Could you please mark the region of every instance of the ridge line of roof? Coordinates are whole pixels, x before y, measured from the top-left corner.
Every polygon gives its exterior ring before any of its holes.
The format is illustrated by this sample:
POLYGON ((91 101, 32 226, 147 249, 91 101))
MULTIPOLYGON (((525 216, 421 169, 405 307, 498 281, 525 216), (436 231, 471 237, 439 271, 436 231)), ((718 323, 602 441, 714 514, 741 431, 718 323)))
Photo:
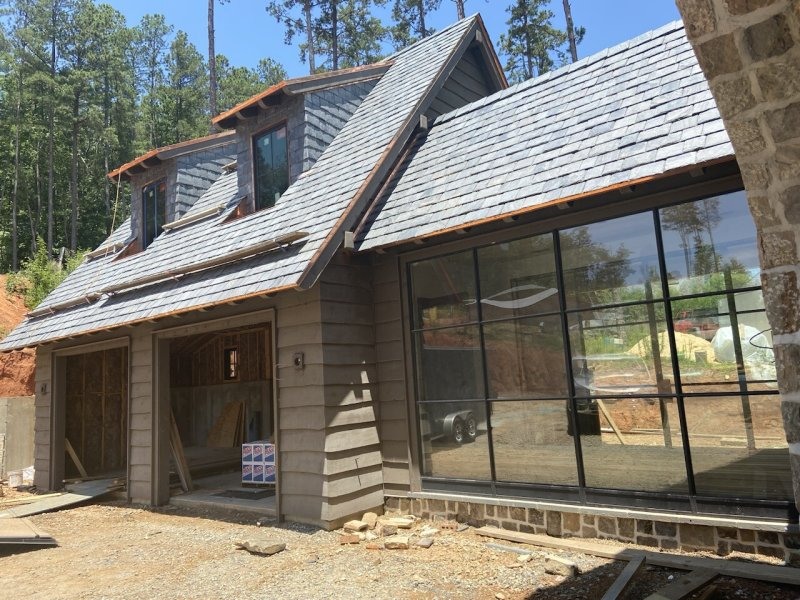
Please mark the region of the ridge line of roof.
POLYGON ((431 127, 446 123, 482 109, 495 103, 536 86, 565 76, 575 71, 582 70, 600 61, 642 45, 654 39, 685 28, 683 22, 678 20, 669 23, 631 39, 583 58, 577 61, 522 82, 510 86, 491 95, 475 101, 438 117, 433 122, 431 127))
POLYGON ((384 59, 385 61, 393 60, 409 51, 418 45, 424 42, 434 36, 437 36, 446 32, 466 21, 475 20, 478 18, 482 18, 479 12, 476 12, 462 19, 458 20, 439 30, 434 31, 427 36, 421 38, 413 43, 398 50, 384 59))

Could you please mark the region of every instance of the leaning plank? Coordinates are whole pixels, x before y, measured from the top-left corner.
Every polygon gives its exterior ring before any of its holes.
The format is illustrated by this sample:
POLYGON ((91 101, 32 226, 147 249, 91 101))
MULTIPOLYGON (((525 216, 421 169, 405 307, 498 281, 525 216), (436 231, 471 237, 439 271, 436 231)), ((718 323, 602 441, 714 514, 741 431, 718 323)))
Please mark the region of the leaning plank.
POLYGON ((631 559, 609 589, 606 591, 601 600, 617 600, 627 587, 635 576, 645 565, 645 555, 640 555, 631 559))
POLYGON ((40 500, 46 498, 54 497, 63 495, 61 492, 47 494, 26 496, 24 497, 0 501, 0 510, 9 506, 14 506, 24 504, 29 504, 40 500))
POLYGON ((648 565, 692 571, 701 568, 712 570, 726 576, 765 581, 790 585, 800 585, 800 569, 789 567, 764 564, 748 563, 740 561, 668 554, 652 551, 636 550, 620 546, 572 539, 567 540, 548 536, 508 531, 493 527, 483 527, 476 530, 480 535, 493 538, 538 546, 575 551, 605 558, 629 561, 643 554, 648 565))
POLYGON ((76 484, 68 487, 68 493, 53 497, 47 498, 25 505, 8 509, 0 512, 0 518, 10 518, 23 517, 56 510, 84 502, 121 488, 125 486, 114 479, 106 479, 76 484))
POLYGON ((82 478, 87 478, 88 474, 74 449, 69 440, 70 439, 65 438, 65 448, 70 457, 77 468, 82 478))
POLYGON ((177 471, 183 491, 187 492, 193 490, 193 484, 188 464, 186 460, 180 435, 173 413, 170 410, 170 445, 177 471))
POLYGON ((714 579, 719 576, 719 572, 707 569, 696 569, 664 587, 653 594, 646 597, 645 600, 682 600, 698 589, 704 586, 714 579))
POLYGON ((56 540, 36 527, 31 522, 26 519, 4 519, 0 521, 0 545, 9 545, 16 546, 20 545, 31 546, 53 546, 57 544, 56 540))
POLYGON ((611 427, 619 441, 623 445, 627 445, 620 430, 607 409, 604 403, 601 399, 597 399, 596 401, 599 409, 611 427))

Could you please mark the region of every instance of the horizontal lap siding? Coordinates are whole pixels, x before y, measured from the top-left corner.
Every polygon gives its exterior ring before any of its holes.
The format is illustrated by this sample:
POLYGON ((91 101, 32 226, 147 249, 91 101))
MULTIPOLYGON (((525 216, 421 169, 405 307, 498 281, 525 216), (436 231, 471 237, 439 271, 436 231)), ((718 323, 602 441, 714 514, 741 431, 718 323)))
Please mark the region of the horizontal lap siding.
POLYGON ((34 446, 34 484, 41 490, 51 490, 50 473, 51 450, 52 394, 52 353, 41 350, 37 351, 35 371, 35 403, 34 407, 35 415, 34 429, 35 433, 34 446))
POLYGON ((324 419, 326 430, 325 442, 324 519, 329 523, 336 523, 350 516, 381 506, 383 501, 383 479, 379 437, 377 427, 377 385, 378 375, 375 350, 374 312, 371 270, 368 263, 358 258, 341 254, 335 258, 322 275, 320 283, 322 342, 325 389, 324 419))
POLYGON ((153 449, 153 421, 154 417, 153 380, 154 369, 152 336, 149 330, 145 332, 134 332, 131 339, 130 354, 130 382, 129 435, 129 495, 132 502, 150 503, 152 497, 153 449))
POLYGON ((382 256, 375 259, 373 266, 373 275, 375 295, 375 327, 379 407, 379 425, 383 463, 384 488, 387 494, 404 493, 410 491, 408 423, 407 418, 408 413, 406 393, 405 368, 405 359, 402 330, 401 291, 396 258, 382 256))

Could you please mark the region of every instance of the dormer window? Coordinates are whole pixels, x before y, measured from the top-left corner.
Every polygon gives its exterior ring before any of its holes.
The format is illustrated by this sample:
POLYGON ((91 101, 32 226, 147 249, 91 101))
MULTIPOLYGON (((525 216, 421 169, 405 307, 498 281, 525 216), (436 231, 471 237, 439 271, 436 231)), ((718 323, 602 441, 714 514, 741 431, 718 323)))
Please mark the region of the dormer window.
POLYGON ((142 245, 143 249, 147 248, 151 243, 162 231, 163 225, 166 221, 166 180, 162 179, 151 183, 145 186, 142 191, 143 209, 143 219, 144 227, 142 245))
POLYGON ((283 124, 254 136, 253 142, 255 197, 255 209, 259 210, 273 206, 289 185, 287 132, 286 125, 283 124))

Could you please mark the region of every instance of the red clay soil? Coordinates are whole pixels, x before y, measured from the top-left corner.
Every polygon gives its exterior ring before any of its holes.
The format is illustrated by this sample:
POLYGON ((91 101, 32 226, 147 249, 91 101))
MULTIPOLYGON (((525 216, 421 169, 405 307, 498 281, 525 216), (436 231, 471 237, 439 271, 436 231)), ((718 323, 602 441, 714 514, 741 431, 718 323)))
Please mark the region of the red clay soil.
MULTIPOLYGON (((25 396, 33 395, 35 387, 34 375, 35 361, 35 350, 24 350, 23 351, 4 353, 0 354, 0 397, 25 396)), ((21 321, 28 310, 20 297, 6 292, 6 275, 0 275, 0 332, 3 336, 9 332, 21 321)))

